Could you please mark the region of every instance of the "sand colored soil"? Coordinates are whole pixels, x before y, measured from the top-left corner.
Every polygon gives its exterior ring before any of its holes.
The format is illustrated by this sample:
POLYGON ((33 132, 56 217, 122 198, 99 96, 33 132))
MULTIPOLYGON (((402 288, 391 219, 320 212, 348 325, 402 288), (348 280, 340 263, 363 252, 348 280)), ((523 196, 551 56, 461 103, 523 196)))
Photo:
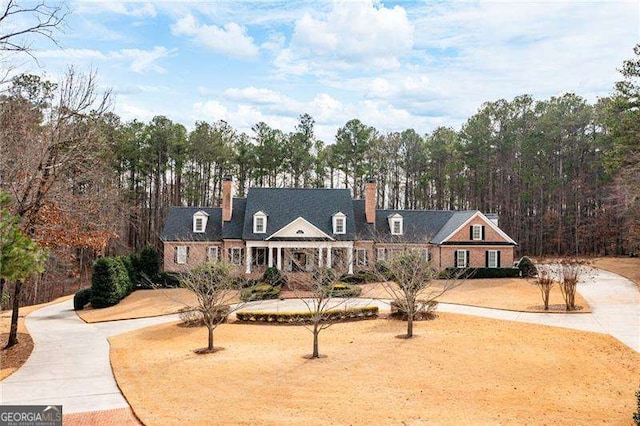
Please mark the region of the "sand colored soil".
POLYGON ((67 426, 137 426, 141 424, 129 408, 124 408, 122 409, 118 409, 90 412, 86 412, 63 415, 63 424, 67 426))
MULTIPOLYGON (((484 279, 468 280, 443 295, 438 300, 442 302, 475 306, 498 309, 533 312, 544 312, 539 289, 534 284, 534 279, 508 278, 500 279, 484 279)), ((362 296, 376 298, 390 298, 389 293, 383 284, 365 284, 362 296)), ((552 290, 550 297, 550 312, 566 312, 564 302, 559 288, 556 284, 552 290)), ((587 302, 577 292, 575 301, 582 309, 573 312, 583 313, 592 311, 587 302)), ((433 288, 428 289, 426 293, 439 290, 438 284, 434 284, 433 288)))
POLYGON ((76 312, 78 316, 86 322, 91 323, 118 320, 157 316, 176 313, 187 305, 193 304, 197 301, 194 295, 185 289, 177 288, 171 289, 137 290, 132 293, 116 305, 107 308, 99 309, 88 308, 76 312))
POLYGON ((182 328, 173 323, 146 328, 111 338, 111 361, 117 382, 137 416, 147 425, 192 424, 500 424, 629 424, 635 407, 635 396, 640 375, 640 355, 607 335, 450 314, 441 314, 437 320, 417 323, 416 338, 409 340, 393 337, 404 332, 405 323, 393 320, 375 320, 337 324, 320 335, 320 349, 326 358, 311 360, 302 357, 311 351, 311 333, 303 327, 223 324, 216 331, 216 345, 224 349, 213 354, 197 355, 192 351, 206 344, 206 328, 182 328))
POLYGON ((70 295, 58 298, 53 301, 46 303, 21 307, 19 310, 18 325, 18 344, 8 349, 4 349, 9 333, 10 329, 12 310, 5 310, 0 312, 0 349, 0 380, 3 380, 23 365, 27 360, 33 349, 33 342, 25 325, 24 318, 32 312, 43 307, 71 299, 74 296, 70 295))
POLYGON ((640 258, 618 257, 608 257, 606 258, 597 258, 593 260, 592 266, 613 272, 617 274, 625 277, 635 282, 640 289, 640 258))

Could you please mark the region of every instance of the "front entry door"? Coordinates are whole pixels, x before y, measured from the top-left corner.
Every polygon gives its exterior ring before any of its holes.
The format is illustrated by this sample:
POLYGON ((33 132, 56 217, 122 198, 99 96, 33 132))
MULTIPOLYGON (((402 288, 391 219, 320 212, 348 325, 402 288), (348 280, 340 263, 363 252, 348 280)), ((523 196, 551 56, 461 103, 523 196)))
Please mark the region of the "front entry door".
POLYGON ((293 254, 293 258, 292 271, 295 272, 304 272, 306 269, 307 258, 307 254, 303 252, 294 252, 293 254))

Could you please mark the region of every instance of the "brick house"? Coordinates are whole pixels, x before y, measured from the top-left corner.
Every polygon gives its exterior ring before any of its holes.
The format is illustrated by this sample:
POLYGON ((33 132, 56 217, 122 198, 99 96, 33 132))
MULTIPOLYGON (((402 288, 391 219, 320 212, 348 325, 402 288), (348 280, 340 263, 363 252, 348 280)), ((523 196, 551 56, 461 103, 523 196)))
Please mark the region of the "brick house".
POLYGON ((370 179, 366 184, 364 199, 352 199, 349 189, 255 188, 248 189, 247 198, 233 198, 233 178, 227 175, 222 184, 222 207, 171 207, 161 236, 164 246, 164 270, 172 272, 184 271, 196 264, 209 260, 223 260, 238 266, 244 273, 254 275, 271 266, 289 272, 310 272, 316 267, 334 267, 339 258, 350 271, 372 268, 377 261, 388 260, 396 251, 408 248, 420 250, 436 269, 452 267, 509 267, 513 265, 516 242, 498 227, 497 215, 486 215, 479 211, 396 210, 376 209, 376 183, 370 179))

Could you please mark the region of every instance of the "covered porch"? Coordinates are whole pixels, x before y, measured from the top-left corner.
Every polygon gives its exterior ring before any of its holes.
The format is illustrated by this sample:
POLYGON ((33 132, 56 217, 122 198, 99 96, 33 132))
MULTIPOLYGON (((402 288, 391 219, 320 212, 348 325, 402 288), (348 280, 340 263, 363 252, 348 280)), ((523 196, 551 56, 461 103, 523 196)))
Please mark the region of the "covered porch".
POLYGON ((268 267, 275 267, 284 272, 312 272, 317 268, 327 267, 332 268, 338 267, 346 269, 349 274, 353 273, 353 241, 297 241, 247 241, 245 253, 245 272, 249 274, 268 267))

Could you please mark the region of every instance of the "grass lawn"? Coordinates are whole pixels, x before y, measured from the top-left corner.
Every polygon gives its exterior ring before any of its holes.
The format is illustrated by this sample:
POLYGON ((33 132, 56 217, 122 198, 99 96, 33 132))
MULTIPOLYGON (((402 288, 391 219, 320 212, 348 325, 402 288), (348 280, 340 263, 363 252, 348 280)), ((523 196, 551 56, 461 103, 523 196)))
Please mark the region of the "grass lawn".
POLYGON ((609 257, 605 258, 594 258, 592 266, 610 271, 625 277, 636 283, 640 290, 640 258, 618 257, 609 257))
POLYGON ((33 342, 25 325, 24 317, 34 311, 43 307, 71 299, 73 295, 58 298, 51 302, 35 305, 21 307, 19 310, 18 325, 18 344, 6 350, 4 348, 8 339, 10 329, 12 310, 5 310, 0 312, 0 380, 2 380, 14 372, 24 364, 30 355, 33 349, 33 342))
MULTIPOLYGON (((439 300, 442 302, 508 310, 535 312, 544 312, 542 301, 539 290, 534 284, 534 279, 510 278, 502 278, 500 279, 474 279, 465 281, 459 286, 444 294, 439 300)), ((555 285, 552 290, 550 297, 550 312, 565 312, 565 307, 559 286, 555 285)), ((384 298, 390 297, 382 284, 371 284, 365 286, 361 297, 384 298)), ((588 304, 578 292, 575 301, 582 309, 574 312, 592 312, 588 304)))
POLYGON ((640 355, 609 336, 558 328, 442 313, 438 319, 416 324, 416 338, 409 340, 394 338, 405 331, 405 323, 385 319, 338 324, 320 334, 320 351, 328 357, 310 361, 303 356, 311 352, 311 334, 304 327, 224 324, 216 330, 216 345, 225 349, 210 355, 196 355, 193 350, 206 345, 206 328, 182 328, 174 323, 151 327, 111 338, 111 362, 118 384, 138 417, 147 425, 186 424, 430 424, 592 424, 597 423, 630 424, 640 375, 640 355))

